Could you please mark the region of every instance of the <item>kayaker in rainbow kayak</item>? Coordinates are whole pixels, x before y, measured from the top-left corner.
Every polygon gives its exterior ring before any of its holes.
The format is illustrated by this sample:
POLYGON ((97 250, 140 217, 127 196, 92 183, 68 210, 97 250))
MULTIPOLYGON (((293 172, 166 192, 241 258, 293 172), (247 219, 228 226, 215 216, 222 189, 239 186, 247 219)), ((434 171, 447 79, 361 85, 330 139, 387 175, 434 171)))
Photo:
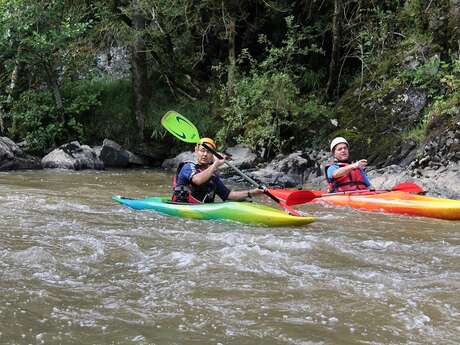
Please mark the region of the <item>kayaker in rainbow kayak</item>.
POLYGON ((172 199, 177 202, 200 203, 202 202, 207 203, 213 202, 216 194, 223 200, 242 200, 255 195, 263 194, 263 190, 258 188, 242 191, 232 191, 225 186, 218 174, 218 168, 225 163, 225 159, 218 159, 201 144, 205 143, 215 150, 216 146, 215 142, 209 138, 202 138, 195 148, 196 162, 184 162, 179 165, 173 184, 174 192, 172 199))
POLYGON ((329 187, 329 192, 337 192, 361 190, 369 189, 371 185, 363 168, 367 165, 367 159, 362 159, 354 163, 349 162, 349 144, 345 138, 341 137, 336 137, 331 142, 330 147, 331 153, 334 158, 334 162, 330 165, 326 166, 326 177, 329 187))

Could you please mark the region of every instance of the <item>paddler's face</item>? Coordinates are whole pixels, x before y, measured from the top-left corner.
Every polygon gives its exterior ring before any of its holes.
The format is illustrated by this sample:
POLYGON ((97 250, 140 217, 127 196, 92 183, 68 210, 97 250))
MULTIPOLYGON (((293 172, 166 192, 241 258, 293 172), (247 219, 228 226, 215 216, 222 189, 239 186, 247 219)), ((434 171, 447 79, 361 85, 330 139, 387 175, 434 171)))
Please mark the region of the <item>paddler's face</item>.
POLYGON ((349 151, 348 146, 344 143, 339 143, 334 149, 334 157, 339 161, 347 161, 349 157, 349 151))
POLYGON ((200 145, 196 145, 195 149, 196 159, 198 164, 202 165, 211 164, 213 161, 213 154, 204 147, 205 146, 200 145))

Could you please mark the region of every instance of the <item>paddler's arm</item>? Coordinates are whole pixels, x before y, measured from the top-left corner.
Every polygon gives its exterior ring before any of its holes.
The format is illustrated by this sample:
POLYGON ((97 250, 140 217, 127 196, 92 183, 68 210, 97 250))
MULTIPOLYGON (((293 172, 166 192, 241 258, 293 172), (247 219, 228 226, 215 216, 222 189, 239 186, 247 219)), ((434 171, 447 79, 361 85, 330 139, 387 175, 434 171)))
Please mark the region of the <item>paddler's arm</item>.
POLYGON ((240 191, 231 191, 227 199, 232 200, 244 200, 253 196, 262 194, 265 192, 261 189, 255 188, 255 189, 240 191))
POLYGON ((335 179, 345 175, 352 171, 354 169, 360 168, 364 168, 367 164, 367 160, 366 159, 362 159, 354 163, 344 166, 337 169, 332 173, 332 177, 335 179))
POLYGON ((195 174, 192 178, 192 181, 194 185, 198 186, 210 180, 213 175, 218 169, 219 167, 225 163, 225 159, 219 159, 215 158, 213 163, 207 168, 199 173, 195 174))

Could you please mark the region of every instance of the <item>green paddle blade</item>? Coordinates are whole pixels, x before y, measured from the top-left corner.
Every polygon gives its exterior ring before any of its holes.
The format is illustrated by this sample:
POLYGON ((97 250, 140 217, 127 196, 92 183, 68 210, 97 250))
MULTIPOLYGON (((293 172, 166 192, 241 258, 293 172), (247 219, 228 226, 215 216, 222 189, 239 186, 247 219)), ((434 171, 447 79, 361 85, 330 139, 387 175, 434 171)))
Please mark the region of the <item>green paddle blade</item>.
POLYGON ((190 143, 198 143, 200 139, 199 133, 197 129, 192 122, 180 114, 174 111, 168 111, 161 120, 161 124, 173 135, 182 141, 190 143))

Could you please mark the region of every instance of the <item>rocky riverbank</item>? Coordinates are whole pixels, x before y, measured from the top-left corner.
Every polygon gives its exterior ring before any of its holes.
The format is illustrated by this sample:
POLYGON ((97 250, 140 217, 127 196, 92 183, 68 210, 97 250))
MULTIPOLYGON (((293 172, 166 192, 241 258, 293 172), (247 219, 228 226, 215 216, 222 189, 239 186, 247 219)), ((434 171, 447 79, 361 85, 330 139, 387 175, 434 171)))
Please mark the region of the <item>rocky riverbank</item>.
MULTIPOLYGON (((374 188, 381 189, 388 189, 401 182, 409 181, 418 183, 431 195, 460 199, 460 122, 456 131, 450 131, 444 135, 432 139, 420 146, 410 144, 389 156, 390 161, 399 161, 398 163, 385 166, 368 166, 367 172, 374 188)), ((6 137, 0 137, 0 170, 34 169, 51 168, 80 170, 85 169, 148 167, 156 167, 150 158, 137 155, 125 149, 112 140, 105 139, 102 146, 91 147, 75 141, 61 146, 40 159, 24 153, 21 147, 6 137)), ((304 151, 297 151, 287 155, 279 155, 269 162, 264 162, 246 146, 238 145, 229 148, 224 152, 231 157, 232 164, 241 169, 254 179, 267 186, 286 188, 326 189, 327 185, 324 179, 324 168, 332 159, 327 151, 308 149, 304 151)), ((194 161, 193 151, 186 151, 173 158, 165 160, 161 165, 161 169, 174 171, 181 161, 194 161)), ((243 179, 230 168, 226 166, 220 171, 223 177, 238 183, 244 183, 243 179)))
POLYGON ((76 141, 64 144, 49 153, 41 158, 36 157, 26 154, 20 146, 7 137, 0 137, 0 171, 11 170, 38 169, 48 168, 55 169, 68 169, 73 170, 92 169, 101 170, 107 168, 119 168, 146 167, 152 165, 147 157, 143 157, 126 150, 114 141, 107 139, 104 140, 102 146, 91 147, 87 145, 83 145, 76 141))
MULTIPOLYGON (((315 150, 299 151, 286 155, 280 155, 267 163, 259 162, 257 156, 247 148, 243 146, 227 149, 227 152, 232 154, 232 163, 254 179, 265 185, 285 188, 326 189, 327 185, 324 178, 324 168, 332 160, 328 152, 315 150)), ((401 165, 395 164, 380 168, 373 166, 367 168, 368 175, 374 188, 379 189, 390 189, 396 184, 407 181, 415 182, 422 186, 429 195, 460 199, 460 161, 453 156, 451 160, 446 160, 440 165, 432 165, 425 159, 427 150, 423 148, 419 153, 414 146, 411 151, 406 153, 405 158, 409 155, 414 158, 410 160, 404 160, 401 165), (419 162, 424 160, 428 164, 423 164, 419 162)), ((174 158, 167 160, 163 163, 162 168, 172 170, 182 161, 188 161, 193 160, 193 152, 184 152, 174 158)), ((223 177, 243 184, 244 180, 231 169, 227 167, 221 170, 223 177)), ((432 147, 432 141, 427 146, 432 147)))

